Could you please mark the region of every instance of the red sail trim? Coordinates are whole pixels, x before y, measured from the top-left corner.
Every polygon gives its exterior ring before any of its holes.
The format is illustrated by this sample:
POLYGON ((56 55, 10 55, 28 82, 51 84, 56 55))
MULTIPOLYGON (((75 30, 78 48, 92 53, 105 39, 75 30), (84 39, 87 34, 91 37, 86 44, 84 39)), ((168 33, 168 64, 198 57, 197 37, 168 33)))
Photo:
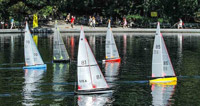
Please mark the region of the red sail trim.
POLYGON ((154 83, 151 88, 152 91, 154 91, 155 87, 154 83))
POLYGON ((93 84, 93 86, 92 84, 93 88, 96 88, 96 85, 93 84))
POLYGON ((119 58, 117 59, 116 59, 104 60, 107 62, 120 62, 122 60, 119 58))
POLYGON ((78 101, 82 100, 81 99, 81 97, 78 97, 78 101))
POLYGON ((82 89, 81 86, 78 85, 78 90, 82 89))
MULTIPOLYGON (((91 85, 93 85, 93 82, 91 72, 90 65, 89 64, 90 64, 89 60, 88 56, 89 58, 88 54, 87 50, 88 52, 87 48, 88 49, 86 45, 86 43, 88 43, 86 37, 85 39, 85 35, 84 33, 85 43, 84 41, 86 50, 87 54, 86 52, 88 61, 89 68, 90 73, 91 85)), ((88 45, 89 45, 90 44, 88 44, 88 45)))

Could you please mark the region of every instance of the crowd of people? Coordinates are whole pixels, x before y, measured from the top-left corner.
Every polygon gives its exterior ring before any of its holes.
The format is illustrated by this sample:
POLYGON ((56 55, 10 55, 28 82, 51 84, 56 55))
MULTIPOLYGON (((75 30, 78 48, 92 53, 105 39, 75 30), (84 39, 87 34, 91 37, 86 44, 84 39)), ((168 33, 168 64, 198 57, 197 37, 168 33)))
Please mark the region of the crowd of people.
MULTIPOLYGON (((85 18, 81 20, 84 20, 84 22, 82 21, 78 23, 77 21, 81 21, 77 19, 76 22, 78 24, 83 25, 87 25, 91 28, 94 28, 94 30, 96 26, 107 26, 108 19, 109 20, 111 20, 111 24, 113 25, 113 23, 118 26, 121 26, 123 28, 133 27, 135 26, 137 27, 135 23, 135 19, 134 19, 127 21, 126 17, 123 17, 121 21, 119 18, 116 18, 115 21, 116 22, 114 22, 112 17, 108 18, 104 18, 101 16, 98 15, 94 16, 90 16, 87 18, 88 17, 83 17, 85 18)), ((66 17, 65 21, 66 21, 67 24, 71 24, 72 29, 74 26, 75 21, 75 17, 73 16, 72 15, 70 19, 70 12, 66 17)), ((174 24, 179 28, 177 29, 183 29, 183 26, 184 24, 181 18, 180 18, 178 22, 174 24)))
MULTIPOLYGON (((86 17, 85 15, 84 19, 83 18, 81 22, 80 19, 76 19, 76 17, 72 15, 69 12, 65 18, 66 25, 67 24, 71 24, 71 28, 74 28, 75 23, 78 24, 83 25, 87 25, 91 28, 95 29, 96 26, 99 26, 106 27, 109 19, 111 21, 111 25, 121 26, 123 28, 133 27, 135 23, 135 20, 134 19, 127 21, 126 17, 121 18, 123 19, 115 18, 115 20, 111 17, 107 18, 103 18, 102 16, 97 15, 86 17), (84 22, 82 21, 84 20, 84 22)), ((15 22, 13 18, 11 18, 9 23, 9 21, 0 21, 0 29, 12 29, 16 27, 15 24, 15 22)), ((173 25, 176 25, 178 29, 183 29, 184 23, 180 17, 179 20, 179 21, 173 25)))
MULTIPOLYGON (((113 22, 113 18, 112 17, 108 18, 104 18, 101 16, 98 15, 94 16, 90 16, 87 18, 88 17, 84 17, 84 19, 81 19, 85 21, 85 22, 82 21, 78 23, 78 22, 75 23, 81 24, 82 24, 82 25, 86 23, 90 28, 94 28, 94 30, 96 26, 103 26, 103 24, 107 24, 109 19, 110 21, 111 19, 111 23, 115 23, 113 22)), ((72 17, 70 13, 69 12, 65 19, 66 24, 71 24, 72 29, 74 26, 75 21, 75 17, 73 15, 72 17)), ((128 27, 128 23, 126 17, 123 17, 123 18, 122 22, 121 20, 116 18, 115 24, 119 25, 120 27, 120 24, 123 28, 127 28, 128 27)), ((76 19, 76 21, 81 21, 77 19, 76 19)))
POLYGON ((6 21, 2 21, 0 22, 1 26, 0 24, 0 29, 13 29, 15 26, 14 20, 15 19, 11 18, 9 23, 6 19, 6 21))

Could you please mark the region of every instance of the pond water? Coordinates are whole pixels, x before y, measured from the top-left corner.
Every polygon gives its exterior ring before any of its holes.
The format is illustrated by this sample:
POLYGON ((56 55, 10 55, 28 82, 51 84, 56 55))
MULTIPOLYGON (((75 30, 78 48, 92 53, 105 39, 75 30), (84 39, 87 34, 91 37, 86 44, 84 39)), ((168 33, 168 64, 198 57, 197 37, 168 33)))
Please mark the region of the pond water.
POLYGON ((47 70, 23 70, 24 62, 24 39, 23 35, 17 34, 1 34, 0 37, 0 106, 17 105, 56 105, 77 106, 75 105, 84 106, 123 105, 139 105, 143 106, 154 105, 175 105, 173 106, 192 105, 196 106, 200 104, 200 81, 200 38, 199 34, 194 35, 190 34, 163 34, 166 45, 167 48, 178 79, 177 84, 173 85, 149 85, 148 79, 149 81, 151 74, 152 51, 154 38, 154 34, 115 34, 115 39, 121 59, 122 57, 121 63, 112 63, 102 64, 101 60, 103 60, 105 56, 105 34, 85 34, 103 73, 109 85, 113 87, 115 91, 111 94, 95 95, 74 95, 77 67, 76 67, 78 47, 79 34, 73 34, 63 33, 63 38, 68 52, 73 62, 64 64, 56 63, 52 63, 53 34, 38 35, 38 49, 44 61, 47 65, 47 70))

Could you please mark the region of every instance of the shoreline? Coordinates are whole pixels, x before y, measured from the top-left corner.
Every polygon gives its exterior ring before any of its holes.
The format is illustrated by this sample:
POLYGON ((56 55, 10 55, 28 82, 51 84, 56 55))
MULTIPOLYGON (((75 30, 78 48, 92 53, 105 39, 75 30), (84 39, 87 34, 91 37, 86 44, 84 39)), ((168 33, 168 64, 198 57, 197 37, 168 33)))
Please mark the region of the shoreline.
MULTIPOLYGON (((113 33, 154 33, 156 32, 156 28, 125 28, 119 27, 117 28, 112 28, 113 33)), ((73 28, 71 28, 69 24, 64 24, 66 25, 58 25, 59 28, 61 33, 80 33, 81 25, 78 25, 73 28)), ((200 29, 162 29, 161 27, 161 33, 200 33, 200 29)), ((85 34, 86 33, 106 33, 107 29, 107 27, 101 27, 91 28, 87 26, 83 26, 85 34)), ((41 27, 43 28, 39 28, 35 30, 31 29, 31 32, 34 33, 53 33, 54 27, 41 27)), ((24 29, 0 29, 0 34, 13 33, 24 33, 24 29)))

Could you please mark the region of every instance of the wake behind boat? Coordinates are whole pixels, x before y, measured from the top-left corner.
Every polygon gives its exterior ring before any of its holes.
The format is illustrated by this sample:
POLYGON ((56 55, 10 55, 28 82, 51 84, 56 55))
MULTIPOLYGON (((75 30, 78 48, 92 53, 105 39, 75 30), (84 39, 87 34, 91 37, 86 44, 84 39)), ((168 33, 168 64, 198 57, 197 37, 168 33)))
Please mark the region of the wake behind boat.
POLYGON ((174 71, 169 55, 164 41, 163 38, 162 34, 160 32, 160 24, 158 23, 155 37, 153 49, 152 66, 152 76, 153 80, 150 80, 150 84, 156 83, 160 83, 177 81, 177 78, 174 71))
MULTIPOLYGON (((112 91, 107 89, 109 89, 109 87, 98 65, 90 47, 84 34, 83 28, 81 28, 80 36, 79 41, 78 55, 77 64, 77 70, 78 87, 77 91, 74 92, 77 94, 86 94, 103 93, 108 93, 112 91)), ((76 84, 75 85, 76 87, 76 84)))
POLYGON ((25 69, 42 69, 40 68, 46 69, 46 64, 44 64, 44 63, 36 46, 34 42, 30 32, 29 29, 27 21, 26 23, 25 33, 24 42, 24 49, 25 61, 25 65, 27 65, 22 68, 25 69))
POLYGON ((110 19, 109 21, 106 37, 106 43, 105 47, 106 51, 106 58, 105 56, 106 59, 102 61, 105 62, 120 62, 121 60, 119 56, 119 55, 116 45, 113 35, 110 24, 110 19))

